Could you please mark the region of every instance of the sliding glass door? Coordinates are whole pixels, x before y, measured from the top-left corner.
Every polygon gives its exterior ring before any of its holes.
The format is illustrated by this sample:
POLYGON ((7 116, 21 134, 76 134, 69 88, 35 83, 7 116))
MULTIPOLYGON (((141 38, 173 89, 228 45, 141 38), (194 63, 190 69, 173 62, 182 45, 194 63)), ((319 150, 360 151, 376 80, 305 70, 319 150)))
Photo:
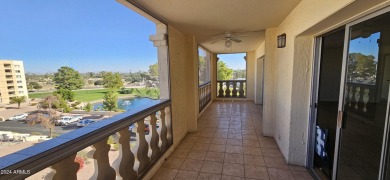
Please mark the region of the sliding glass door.
POLYGON ((314 172, 322 179, 390 179, 389 122, 390 52, 390 8, 388 8, 346 25, 345 29, 340 29, 317 38, 319 42, 317 66, 315 66, 312 107, 312 122, 311 131, 312 143, 311 147, 312 157, 311 161, 314 172))
POLYGON ((389 89, 390 73, 388 60, 389 60, 390 51, 390 13, 386 13, 353 25, 348 28, 348 49, 346 59, 346 64, 344 90, 343 118, 341 127, 337 179, 378 179, 380 172, 383 143, 385 128, 389 89))
POLYGON ((315 66, 318 73, 316 76, 318 90, 314 99, 313 106, 315 113, 315 125, 313 128, 315 132, 314 141, 315 143, 313 161, 313 168, 322 179, 324 179, 332 177, 334 153, 336 136, 338 105, 339 105, 340 85, 342 66, 345 29, 344 28, 331 32, 317 39, 320 45, 320 49, 321 54, 315 66))

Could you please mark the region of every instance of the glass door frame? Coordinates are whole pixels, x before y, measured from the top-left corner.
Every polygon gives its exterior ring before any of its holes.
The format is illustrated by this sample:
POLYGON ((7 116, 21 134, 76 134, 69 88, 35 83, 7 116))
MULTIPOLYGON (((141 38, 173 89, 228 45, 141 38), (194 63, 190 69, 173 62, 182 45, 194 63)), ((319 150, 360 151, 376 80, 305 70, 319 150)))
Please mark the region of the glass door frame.
POLYGON ((309 136, 308 137, 309 141, 307 150, 308 154, 307 163, 306 163, 308 168, 313 168, 314 166, 314 158, 315 138, 316 138, 315 134, 317 113, 317 109, 316 106, 318 102, 319 79, 320 69, 322 42, 322 37, 323 35, 320 36, 315 38, 314 55, 314 61, 312 67, 313 76, 312 74, 311 93, 310 113, 309 118, 310 116, 309 123, 309 128, 308 132, 309 136))
MULTIPOLYGON (((320 35, 314 38, 314 60, 312 65, 312 69, 311 92, 310 102, 309 121, 308 140, 309 142, 307 147, 308 157, 306 161, 306 167, 309 168, 309 172, 318 179, 322 179, 320 177, 314 169, 314 160, 316 136, 317 114, 318 116, 317 110, 319 94, 318 95, 319 89, 321 64, 322 58, 321 60, 322 53, 323 37, 329 34, 337 31, 343 29, 345 30, 345 24, 344 26, 338 27, 330 31, 320 35)), ((336 143, 338 143, 338 139, 336 137, 336 143)), ((342 67, 344 64, 342 61, 342 67)), ((344 49, 343 54, 344 56, 344 49)))
MULTIPOLYGON (((390 6, 382 9, 360 18, 345 25, 345 31, 343 55, 342 70, 340 88, 339 107, 339 111, 337 121, 337 126, 336 141, 335 150, 334 155, 335 153, 333 168, 333 172, 332 179, 337 179, 338 161, 339 157, 340 145, 340 141, 341 137, 344 112, 345 94, 345 90, 347 67, 347 61, 349 50, 351 27, 352 26, 371 19, 385 13, 390 12, 390 6)), ((387 105, 387 109, 384 128, 381 156, 379 170, 379 174, 378 179, 383 179, 384 172, 383 171, 385 163, 385 160, 388 140, 389 138, 389 125, 388 121, 389 107, 389 101, 387 105)))
POLYGON ((318 175, 314 170, 314 156, 315 150, 316 143, 315 145, 316 131, 317 109, 318 100, 319 82, 320 69, 322 49, 322 41, 323 35, 317 37, 315 37, 314 48, 314 59, 312 67, 312 72, 313 72, 312 76, 310 106, 308 137, 308 141, 309 141, 307 149, 308 155, 306 166, 309 168, 311 174, 317 178, 315 179, 321 179, 318 175))
MULTIPOLYGON (((340 90, 338 110, 337 120, 336 135, 335 147, 334 151, 333 170, 331 179, 337 179, 337 175, 340 145, 340 141, 342 130, 343 117, 344 113, 345 91, 346 80, 347 60, 349 50, 350 30, 352 26, 388 12, 390 12, 390 6, 389 6, 362 17, 349 23, 344 26, 345 30, 343 53, 342 66, 340 86, 340 90)), ((315 135, 315 131, 317 111, 318 95, 320 68, 321 59, 322 37, 328 33, 324 33, 314 38, 315 43, 314 48, 314 59, 312 67, 312 77, 311 98, 308 133, 309 134, 308 139, 309 143, 307 149, 308 155, 307 162, 307 166, 310 170, 311 174, 319 178, 315 171, 313 170, 314 162, 315 135)), ((384 179, 384 171, 386 167, 386 157, 390 156, 390 155, 386 154, 390 145, 390 139, 389 135, 390 125, 390 89, 387 104, 387 109, 384 128, 382 148, 380 166, 378 179, 384 179)))

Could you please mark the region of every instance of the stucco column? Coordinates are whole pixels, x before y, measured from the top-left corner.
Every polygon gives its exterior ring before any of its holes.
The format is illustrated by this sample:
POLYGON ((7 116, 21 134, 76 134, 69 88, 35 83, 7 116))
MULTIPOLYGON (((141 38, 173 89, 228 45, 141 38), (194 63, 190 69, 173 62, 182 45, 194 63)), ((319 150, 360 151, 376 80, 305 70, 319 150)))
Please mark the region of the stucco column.
POLYGON ((168 54, 167 33, 167 27, 165 24, 159 23, 160 24, 156 24, 156 35, 150 35, 149 40, 153 42, 154 46, 157 47, 158 55, 158 61, 159 81, 160 95, 160 99, 170 99, 169 80, 169 69, 168 54))
POLYGON ((274 135, 274 122, 275 96, 274 89, 275 71, 276 47, 277 28, 270 28, 266 30, 265 37, 265 56, 266 58, 264 62, 264 82, 263 113, 263 135, 273 137, 274 135))
POLYGON ((216 99, 217 97, 217 63, 219 59, 218 60, 217 54, 212 53, 211 58, 211 62, 210 66, 211 70, 211 90, 212 100, 216 99))

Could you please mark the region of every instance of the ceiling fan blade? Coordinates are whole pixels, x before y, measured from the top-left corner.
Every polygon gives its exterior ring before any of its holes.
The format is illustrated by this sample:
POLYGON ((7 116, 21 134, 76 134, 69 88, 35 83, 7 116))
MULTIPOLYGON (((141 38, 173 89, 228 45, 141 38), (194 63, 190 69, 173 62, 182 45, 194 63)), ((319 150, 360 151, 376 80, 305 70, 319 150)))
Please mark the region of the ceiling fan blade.
POLYGON ((234 38, 229 39, 231 40, 238 43, 242 42, 240 39, 234 38))
POLYGON ((222 39, 218 40, 217 40, 210 43, 211 44, 217 43, 218 42, 222 40, 222 39))

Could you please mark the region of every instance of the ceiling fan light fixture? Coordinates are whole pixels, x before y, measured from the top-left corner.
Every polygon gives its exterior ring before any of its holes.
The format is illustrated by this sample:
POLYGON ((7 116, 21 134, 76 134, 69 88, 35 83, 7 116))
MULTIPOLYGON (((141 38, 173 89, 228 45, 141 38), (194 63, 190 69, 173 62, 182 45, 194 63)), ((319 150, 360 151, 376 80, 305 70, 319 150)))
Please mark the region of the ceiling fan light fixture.
POLYGON ((231 40, 226 40, 225 42, 225 46, 228 48, 232 46, 232 44, 231 40))

